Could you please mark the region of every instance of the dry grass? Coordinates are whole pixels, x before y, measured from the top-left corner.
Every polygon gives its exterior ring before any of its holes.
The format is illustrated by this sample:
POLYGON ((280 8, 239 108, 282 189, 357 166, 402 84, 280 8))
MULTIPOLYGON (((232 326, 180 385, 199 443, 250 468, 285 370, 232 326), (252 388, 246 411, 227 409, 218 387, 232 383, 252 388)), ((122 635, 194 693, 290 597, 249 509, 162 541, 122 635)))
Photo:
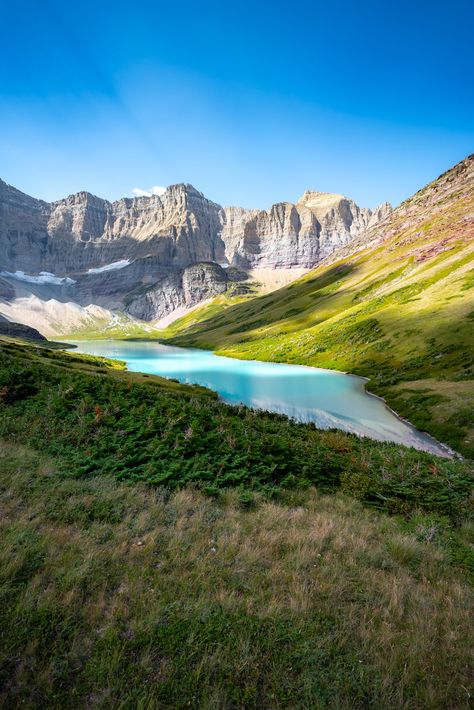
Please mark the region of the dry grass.
POLYGON ((58 477, 51 462, 26 449, 19 451, 4 443, 0 450, 1 618, 1 701, 5 707, 24 707, 375 708, 469 708, 470 614, 473 596, 462 572, 451 565, 447 551, 434 541, 433 520, 419 516, 416 527, 364 508, 356 501, 339 496, 320 496, 314 489, 287 506, 256 500, 244 510, 236 492, 227 492, 219 503, 186 488, 170 496, 144 486, 120 484, 102 476, 85 481, 58 477))

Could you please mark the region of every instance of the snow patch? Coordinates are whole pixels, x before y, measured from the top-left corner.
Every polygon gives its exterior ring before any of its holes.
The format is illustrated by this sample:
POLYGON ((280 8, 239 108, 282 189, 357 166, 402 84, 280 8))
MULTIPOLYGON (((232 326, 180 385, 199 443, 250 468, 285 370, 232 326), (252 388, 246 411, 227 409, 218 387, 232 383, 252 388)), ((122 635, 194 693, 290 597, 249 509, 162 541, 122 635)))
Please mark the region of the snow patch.
POLYGON ((0 275, 9 277, 21 281, 29 283, 38 284, 68 285, 76 283, 74 280, 68 277, 60 277, 48 272, 41 272, 37 275, 31 275, 21 271, 10 272, 2 271, 0 275))
POLYGON ((100 267, 92 268, 88 269, 88 274, 95 274, 115 270, 121 269, 129 265, 132 262, 128 259, 123 259, 125 260, 120 260, 104 266, 100 267))

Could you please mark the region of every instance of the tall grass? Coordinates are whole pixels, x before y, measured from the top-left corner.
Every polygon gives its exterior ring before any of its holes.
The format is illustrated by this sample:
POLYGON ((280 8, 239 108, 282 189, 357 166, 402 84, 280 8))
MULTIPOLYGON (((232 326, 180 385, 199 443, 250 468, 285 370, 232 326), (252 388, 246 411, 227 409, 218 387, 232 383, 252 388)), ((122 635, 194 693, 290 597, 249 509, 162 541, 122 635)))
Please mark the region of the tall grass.
POLYGON ((449 551, 437 542, 436 521, 420 513, 411 523, 364 508, 360 502, 339 495, 323 496, 313 489, 293 494, 294 500, 281 505, 255 496, 244 506, 237 492, 226 492, 216 501, 191 488, 178 491, 154 490, 143 484, 124 484, 106 475, 77 480, 58 474, 54 462, 32 450, 0 443, 0 702, 4 707, 175 708, 469 708, 469 666, 471 647, 468 632, 473 601, 464 573, 450 563, 449 551))

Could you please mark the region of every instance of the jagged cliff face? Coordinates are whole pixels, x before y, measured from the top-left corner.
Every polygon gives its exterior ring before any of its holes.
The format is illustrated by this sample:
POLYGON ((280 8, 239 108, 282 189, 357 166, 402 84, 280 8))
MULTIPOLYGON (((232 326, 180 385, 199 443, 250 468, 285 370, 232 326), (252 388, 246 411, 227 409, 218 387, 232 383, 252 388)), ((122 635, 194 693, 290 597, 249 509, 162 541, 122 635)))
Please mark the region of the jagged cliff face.
POLYGON ((219 295, 227 290, 228 278, 224 270, 218 264, 210 263, 198 263, 185 268, 184 270, 174 271, 143 294, 132 298, 127 310, 131 315, 144 320, 151 321, 163 318, 171 312, 181 307, 190 307, 206 299, 219 295))
POLYGON ((348 243, 367 228, 381 219, 391 212, 391 206, 386 203, 373 212, 365 208, 360 208, 351 200, 337 194, 307 191, 295 205, 291 203, 281 203, 273 205, 269 211, 244 211, 240 208, 225 208, 222 239, 226 247, 226 256, 233 264, 246 268, 266 267, 281 268, 302 267, 311 268, 338 248, 348 243))
POLYGON ((160 196, 125 198, 112 203, 83 191, 53 203, 37 200, 0 181, 0 313, 1 302, 33 294, 35 298, 88 306, 92 304, 111 310, 124 310, 134 317, 153 321, 184 305, 192 305, 226 290, 228 279, 221 267, 230 265, 245 269, 266 268, 310 268, 337 248, 348 243, 374 222, 384 217, 390 208, 387 204, 374 213, 337 194, 308 192, 294 205, 290 203, 275 204, 269 211, 247 210, 237 207, 222 208, 190 185, 172 185, 160 196))
POLYGON ((163 265, 181 267, 203 260, 216 261, 224 259, 224 247, 219 238, 221 208, 208 200, 190 185, 173 185, 161 196, 126 198, 113 203, 83 192, 50 204, 31 198, 0 180, 0 235, 2 247, 1 266, 3 270, 20 270, 35 273, 43 271, 69 276, 126 259, 131 261, 153 255, 163 265))

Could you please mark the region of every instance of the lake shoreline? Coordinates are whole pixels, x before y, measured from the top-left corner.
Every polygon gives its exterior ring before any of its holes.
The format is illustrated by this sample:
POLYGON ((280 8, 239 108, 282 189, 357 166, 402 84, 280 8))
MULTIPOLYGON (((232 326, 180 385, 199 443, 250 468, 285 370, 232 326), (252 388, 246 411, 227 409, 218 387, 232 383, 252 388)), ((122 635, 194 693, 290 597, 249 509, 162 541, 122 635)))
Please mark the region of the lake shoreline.
MULTIPOLYGON (((361 431, 359 423, 363 420, 353 419, 352 411, 347 421, 347 413, 332 413, 332 408, 318 408, 312 402, 311 407, 293 403, 289 411, 287 403, 275 402, 263 406, 251 401, 234 401, 235 393, 222 393, 215 385, 198 381, 194 383, 206 387, 217 394, 220 400, 229 405, 243 404, 256 411, 273 411, 287 416, 295 421, 307 422, 312 421, 317 428, 324 429, 334 428, 380 441, 388 441, 431 453, 444 458, 461 458, 458 454, 426 432, 419 430, 390 407, 384 398, 366 389, 370 379, 356 374, 301 364, 277 363, 266 361, 232 357, 202 348, 183 348, 153 339, 137 339, 119 340, 113 339, 81 340, 67 341, 81 352, 81 345, 92 350, 91 354, 98 354, 97 348, 102 351, 114 343, 119 348, 127 348, 127 344, 143 344, 147 346, 154 345, 162 349, 202 354, 204 357, 218 358, 220 366, 224 360, 233 363, 244 363, 258 367, 266 365, 273 367, 307 370, 309 373, 333 375, 339 377, 349 378, 358 384, 357 390, 361 396, 366 397, 380 403, 387 414, 405 427, 407 431, 405 436, 399 431, 396 438, 389 438, 383 420, 372 419, 381 427, 380 432, 376 429, 361 431), (317 418, 326 413, 324 424, 317 418), (296 413, 299 408, 301 416, 296 413)), ((142 372, 146 374, 153 374, 170 379, 177 379, 175 373, 169 374, 152 369, 142 370, 139 366, 134 368, 123 354, 100 352, 103 356, 126 361, 126 366, 129 371, 142 372)), ((192 382, 189 378, 183 381, 192 382)))

